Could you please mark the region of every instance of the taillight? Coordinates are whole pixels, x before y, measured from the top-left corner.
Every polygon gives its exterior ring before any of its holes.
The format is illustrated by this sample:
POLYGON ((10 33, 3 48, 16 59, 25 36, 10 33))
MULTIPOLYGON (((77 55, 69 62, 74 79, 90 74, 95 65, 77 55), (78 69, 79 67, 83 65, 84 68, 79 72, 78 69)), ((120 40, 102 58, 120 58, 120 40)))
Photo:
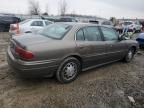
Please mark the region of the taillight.
POLYGON ((16 46, 15 50, 16 54, 18 54, 19 57, 24 60, 32 60, 34 57, 33 53, 25 50, 26 49, 24 49, 20 47, 16 46))
POLYGON ((11 25, 10 28, 10 30, 18 30, 16 29, 18 28, 13 25, 11 25))

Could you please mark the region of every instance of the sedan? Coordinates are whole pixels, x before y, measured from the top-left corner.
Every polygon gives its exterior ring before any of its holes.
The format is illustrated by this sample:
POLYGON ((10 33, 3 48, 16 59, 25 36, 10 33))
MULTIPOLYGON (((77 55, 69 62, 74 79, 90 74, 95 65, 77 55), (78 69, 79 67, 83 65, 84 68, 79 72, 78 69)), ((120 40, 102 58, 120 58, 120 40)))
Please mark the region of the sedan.
POLYGON ((142 34, 141 32, 136 40, 138 41, 139 45, 140 48, 144 48, 144 31, 142 34))
POLYGON ((126 40, 123 35, 120 37, 114 29, 107 27, 93 24, 77 23, 72 23, 58 23, 52 24, 43 29, 43 30, 36 34, 24 34, 20 36, 16 36, 11 39, 10 45, 7 52, 7 59, 10 66, 14 69, 21 75, 25 77, 49 77, 56 76, 57 80, 63 83, 67 83, 71 82, 76 79, 78 75, 81 71, 85 71, 89 69, 95 68, 103 65, 121 60, 123 60, 126 62, 130 62, 133 58, 137 51, 138 45, 136 41, 132 40, 126 40))
POLYGON ((20 34, 25 33, 36 33, 38 31, 43 29, 44 27, 50 25, 48 24, 52 24, 52 22, 47 20, 39 19, 29 19, 25 20, 17 24, 11 24, 10 26, 10 30, 9 31, 10 35, 20 34))

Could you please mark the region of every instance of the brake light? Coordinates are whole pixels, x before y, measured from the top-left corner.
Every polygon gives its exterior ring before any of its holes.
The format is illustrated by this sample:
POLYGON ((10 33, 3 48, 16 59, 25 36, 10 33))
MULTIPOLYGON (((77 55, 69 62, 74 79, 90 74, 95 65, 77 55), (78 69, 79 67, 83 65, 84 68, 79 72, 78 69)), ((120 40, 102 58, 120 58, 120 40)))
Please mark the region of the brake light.
POLYGON ((26 49, 24 49, 20 47, 16 46, 15 50, 16 54, 18 54, 19 57, 25 60, 32 60, 34 57, 33 53, 25 50, 26 49))
POLYGON ((10 29, 13 30, 18 30, 16 29, 18 28, 13 25, 11 25, 10 29))

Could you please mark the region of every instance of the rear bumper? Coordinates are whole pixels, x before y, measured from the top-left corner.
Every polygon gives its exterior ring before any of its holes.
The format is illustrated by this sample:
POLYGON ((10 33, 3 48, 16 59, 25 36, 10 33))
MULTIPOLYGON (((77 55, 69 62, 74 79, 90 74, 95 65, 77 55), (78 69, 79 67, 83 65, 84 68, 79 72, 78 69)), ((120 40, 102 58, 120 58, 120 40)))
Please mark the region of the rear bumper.
POLYGON ((55 73, 57 71, 58 65, 56 65, 57 63, 56 61, 52 61, 40 63, 33 62, 31 63, 26 62, 16 59, 15 58, 11 52, 9 48, 8 47, 7 56, 7 61, 11 68, 16 72, 21 75, 22 75, 22 77, 30 78, 33 77, 52 77, 55 73))

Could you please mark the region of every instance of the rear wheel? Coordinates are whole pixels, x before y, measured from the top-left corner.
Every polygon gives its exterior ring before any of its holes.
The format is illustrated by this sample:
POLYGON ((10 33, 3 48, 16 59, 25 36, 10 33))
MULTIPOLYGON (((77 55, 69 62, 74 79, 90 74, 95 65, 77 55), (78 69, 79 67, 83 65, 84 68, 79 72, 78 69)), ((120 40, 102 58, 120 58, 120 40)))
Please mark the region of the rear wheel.
POLYGON ((134 56, 135 50, 134 48, 131 48, 126 55, 124 59, 124 61, 128 63, 131 62, 134 56))
POLYGON ((75 59, 77 58, 70 57, 70 58, 65 59, 59 67, 56 73, 56 76, 57 80, 61 82, 62 83, 69 83, 73 81, 77 78, 79 71, 80 73, 81 67, 80 69, 80 64, 79 60, 75 59))

